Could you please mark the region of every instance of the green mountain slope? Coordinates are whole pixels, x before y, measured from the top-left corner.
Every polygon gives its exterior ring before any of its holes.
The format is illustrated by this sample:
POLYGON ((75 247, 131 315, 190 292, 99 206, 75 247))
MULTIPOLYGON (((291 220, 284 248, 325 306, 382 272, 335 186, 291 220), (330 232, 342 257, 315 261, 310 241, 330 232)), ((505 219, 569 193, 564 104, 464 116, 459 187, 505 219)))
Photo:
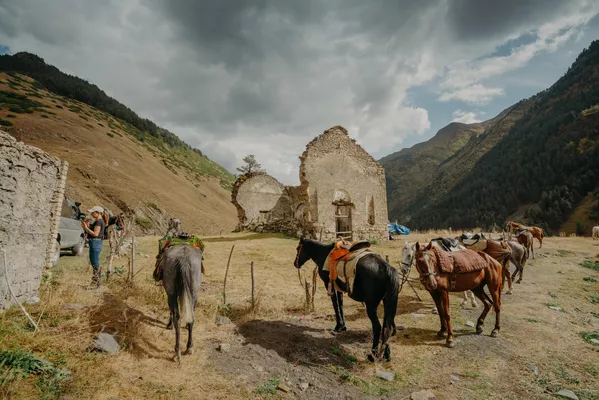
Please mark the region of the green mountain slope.
MULTIPOLYGON (((514 106, 487 125, 485 132, 472 140, 452 157, 442 163, 429 185, 420 187, 414 201, 400 208, 401 212, 397 216, 409 221, 409 227, 420 229, 450 227, 461 229, 501 225, 515 213, 523 211, 525 221, 556 231, 566 221, 583 199, 597 192, 599 185, 599 115, 596 111, 599 107, 599 41, 594 41, 589 48, 582 52, 566 74, 550 88, 514 106)), ((597 216, 599 210, 591 209, 587 216, 591 220, 597 216)), ((402 174, 401 169, 397 168, 392 174, 402 174)), ((404 171, 415 168, 409 164, 404 171)), ((395 201, 390 194, 389 203, 395 201)), ((389 164, 384 162, 387 171, 389 164)))

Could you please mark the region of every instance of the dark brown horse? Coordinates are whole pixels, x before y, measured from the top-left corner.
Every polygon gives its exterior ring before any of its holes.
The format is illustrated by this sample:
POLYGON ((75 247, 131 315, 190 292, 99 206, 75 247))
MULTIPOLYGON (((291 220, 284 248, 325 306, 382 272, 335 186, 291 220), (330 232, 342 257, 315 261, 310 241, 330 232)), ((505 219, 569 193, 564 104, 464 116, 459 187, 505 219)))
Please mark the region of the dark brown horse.
POLYGON ((485 253, 472 251, 467 249, 449 253, 440 252, 429 243, 428 247, 423 247, 417 242, 415 258, 417 269, 420 275, 420 280, 426 290, 430 292, 439 312, 441 328, 436 335, 442 339, 447 331, 446 346, 454 347, 454 337, 450 319, 449 304, 449 292, 459 292, 470 290, 484 303, 484 309, 477 322, 476 330, 478 334, 482 333, 482 326, 492 304, 496 315, 495 326, 490 337, 496 337, 500 328, 500 317, 502 274, 503 269, 501 264, 485 253), (448 265, 453 268, 454 272, 445 272, 448 265), (484 292, 484 286, 488 287, 491 297, 484 292), (448 257, 442 261, 441 257, 448 257))

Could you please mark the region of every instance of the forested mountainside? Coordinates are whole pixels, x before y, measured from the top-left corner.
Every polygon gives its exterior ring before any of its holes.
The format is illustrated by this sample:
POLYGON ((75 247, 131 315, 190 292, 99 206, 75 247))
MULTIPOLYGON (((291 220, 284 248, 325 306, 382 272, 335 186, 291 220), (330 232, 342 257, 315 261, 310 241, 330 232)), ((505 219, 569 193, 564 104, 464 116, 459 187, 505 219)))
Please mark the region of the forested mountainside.
POLYGON ((171 216, 181 218, 184 229, 206 234, 232 230, 236 222, 236 210, 230 202, 230 191, 235 177, 219 165, 203 155, 200 150, 192 148, 172 133, 139 116, 95 86, 79 78, 64 74, 38 57, 28 53, 18 53, 13 56, 0 56, 0 129, 4 130, 26 143, 35 146, 69 162, 66 194, 75 201, 81 201, 84 207, 100 204, 114 211, 134 212, 138 228, 147 232, 161 232, 166 219, 171 216))
MULTIPOLYGON (((380 160, 387 171, 390 217, 417 229, 452 227, 456 229, 501 225, 515 214, 520 214, 522 220, 556 231, 566 221, 582 201, 595 201, 579 224, 588 231, 593 222, 599 220, 599 84, 599 41, 594 41, 589 48, 584 50, 565 74, 552 87, 511 107, 492 120, 479 124, 486 126, 483 133, 471 136, 468 142, 439 162, 433 174, 417 178, 426 183, 409 186, 394 177, 412 175, 414 170, 423 169, 420 163, 408 163, 404 166, 397 160, 410 152, 405 150, 380 160), (397 192, 405 191, 404 198, 413 199, 398 205, 397 192)), ((417 148, 432 148, 428 141, 417 148)))

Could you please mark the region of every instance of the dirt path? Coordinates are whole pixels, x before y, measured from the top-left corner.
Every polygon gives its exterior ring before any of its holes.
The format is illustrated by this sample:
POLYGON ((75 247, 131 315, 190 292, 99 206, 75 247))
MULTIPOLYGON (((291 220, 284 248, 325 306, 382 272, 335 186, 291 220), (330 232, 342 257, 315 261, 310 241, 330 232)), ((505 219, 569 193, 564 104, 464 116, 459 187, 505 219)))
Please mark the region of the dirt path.
MULTIPOLYGON (((38 318, 44 308, 42 331, 33 336, 16 309, 0 315, 4 332, 12 336, 0 335, 0 348, 25 348, 54 362, 60 359, 76 378, 62 389, 64 394, 73 398, 116 399, 143 398, 186 399, 199 398, 224 399, 268 397, 314 399, 408 398, 412 392, 429 389, 440 399, 488 399, 555 398, 554 393, 564 388, 573 391, 581 399, 596 399, 599 392, 599 347, 582 339, 581 332, 599 332, 599 282, 599 272, 581 266, 582 261, 594 259, 599 252, 598 242, 579 238, 547 238, 543 249, 535 248, 536 259, 529 262, 521 285, 514 285, 514 294, 502 297, 502 328, 498 339, 489 336, 496 315, 489 313, 483 335, 476 335, 466 322, 475 321, 482 309, 460 308, 460 294, 451 297, 451 315, 457 336, 455 349, 448 349, 435 338, 439 318, 430 312, 433 304, 428 293, 417 286, 422 302, 406 286, 400 296, 396 325, 404 327, 392 341, 392 362, 373 365, 365 360, 371 339, 370 323, 363 306, 346 298, 345 307, 349 331, 335 336, 329 332, 334 325, 332 306, 320 281, 316 297, 316 313, 303 314, 304 294, 292 265, 297 241, 272 235, 237 235, 206 240, 206 276, 201 291, 194 330, 196 353, 176 364, 171 361, 175 333, 164 329, 168 314, 162 287, 155 287, 151 275, 156 238, 140 239, 135 290, 126 287, 122 274, 99 290, 84 290, 89 275, 84 258, 63 257, 51 282, 41 290, 42 302, 30 309, 38 318), (85 349, 99 330, 115 334, 123 348, 118 355, 91 353, 85 349), (259 305, 254 312, 249 311, 250 284, 249 261, 255 261, 259 305), (227 307, 222 305, 224 267, 232 244, 236 244, 227 286, 227 307), (376 377, 376 369, 396 373, 391 383, 376 377), (232 323, 215 325, 216 316, 228 312, 232 323), (74 310, 66 304, 79 304, 86 309, 74 310), (216 350, 222 342, 226 351, 216 350)), ((34 380, 26 379, 3 386, 4 393, 37 393, 34 380)), ((377 250, 397 265, 403 240, 376 246, 377 250)), ((424 240, 423 235, 408 240, 424 240)), ((116 267, 126 267, 120 259, 116 267)))

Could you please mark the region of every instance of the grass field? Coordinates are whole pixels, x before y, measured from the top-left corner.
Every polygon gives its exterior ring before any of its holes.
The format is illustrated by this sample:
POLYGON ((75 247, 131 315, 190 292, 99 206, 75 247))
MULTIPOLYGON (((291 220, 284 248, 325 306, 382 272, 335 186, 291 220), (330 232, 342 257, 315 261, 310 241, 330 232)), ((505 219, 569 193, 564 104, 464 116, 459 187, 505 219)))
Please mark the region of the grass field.
MULTIPOLYGON (((482 309, 460 308, 461 294, 451 295, 451 311, 457 346, 451 350, 435 337, 439 318, 431 312, 433 301, 418 283, 415 288, 424 301, 420 302, 407 285, 400 294, 396 325, 404 327, 391 341, 393 361, 374 365, 365 360, 371 341, 371 327, 363 305, 346 298, 345 307, 348 331, 334 337, 330 332, 334 325, 333 310, 322 284, 319 280, 313 313, 304 312, 304 292, 293 264, 297 240, 279 236, 242 233, 206 238, 206 272, 200 295, 194 331, 195 354, 183 357, 180 365, 172 361, 175 333, 164 329, 169 315, 164 290, 151 279, 158 238, 154 237, 137 238, 135 288, 127 285, 127 257, 116 261, 116 274, 98 290, 87 290, 91 274, 86 257, 64 256, 40 289, 40 303, 26 307, 41 328, 35 333, 17 306, 0 315, 0 349, 27 351, 69 371, 70 380, 48 374, 26 376, 0 368, 0 398, 28 398, 117 399, 158 398, 162 399, 321 398, 408 398, 412 392, 429 389, 440 399, 553 399, 557 391, 568 388, 581 399, 599 398, 599 346, 590 341, 599 334, 599 271, 593 269, 599 253, 599 242, 584 238, 547 238, 541 250, 535 241, 535 259, 528 262, 522 284, 514 286, 514 294, 502 296, 502 328, 497 339, 489 337, 495 316, 492 311, 487 318, 483 335, 478 335, 465 323, 475 321, 482 309), (95 334, 100 331, 115 334, 122 348, 117 356, 87 351, 95 334), (253 311, 250 307, 250 261, 254 261, 258 305, 253 311), (226 290, 227 304, 223 304, 223 277, 231 246, 235 244, 226 290), (396 373, 391 383, 376 377, 377 368, 396 373), (232 324, 215 325, 216 315, 229 315, 232 324), (220 342, 230 345, 230 351, 217 351, 220 342)), ((381 243, 374 248, 398 265, 403 240, 381 243)), ((411 235, 408 240, 427 240, 433 236, 411 235)), ((314 264, 303 267, 310 274, 314 264)))

